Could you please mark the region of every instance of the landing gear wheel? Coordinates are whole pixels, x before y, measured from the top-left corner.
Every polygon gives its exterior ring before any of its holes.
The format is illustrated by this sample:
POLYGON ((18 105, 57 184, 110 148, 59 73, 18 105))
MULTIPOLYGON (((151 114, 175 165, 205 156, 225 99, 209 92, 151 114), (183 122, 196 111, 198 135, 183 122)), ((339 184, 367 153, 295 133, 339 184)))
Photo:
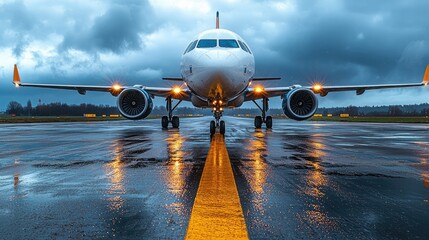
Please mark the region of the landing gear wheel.
POLYGON ((175 116, 173 116, 172 119, 172 127, 175 128, 179 128, 179 117, 175 116))
POLYGON ((260 116, 256 116, 254 120, 254 122, 255 128, 260 129, 262 126, 262 117, 260 116))
POLYGON ((271 116, 267 116, 266 119, 266 128, 268 129, 272 129, 272 117, 271 116))
POLYGON ((216 130, 216 126, 215 121, 212 120, 210 123, 210 134, 213 135, 214 135, 216 130))
POLYGON ((225 123, 222 119, 222 121, 220 121, 220 134, 224 135, 225 133, 225 123))
POLYGON ((167 129, 168 127, 168 122, 169 124, 168 118, 167 116, 163 116, 161 120, 161 124, 163 129, 167 129))

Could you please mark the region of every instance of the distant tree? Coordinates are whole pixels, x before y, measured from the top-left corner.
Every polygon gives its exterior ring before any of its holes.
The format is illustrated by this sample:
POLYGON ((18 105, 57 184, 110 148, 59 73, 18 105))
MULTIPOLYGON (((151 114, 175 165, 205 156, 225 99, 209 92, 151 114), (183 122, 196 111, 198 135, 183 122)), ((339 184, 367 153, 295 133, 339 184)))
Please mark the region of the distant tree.
POLYGON ((29 117, 32 113, 32 104, 30 100, 27 101, 27 107, 26 105, 25 111, 29 117))
POLYGON ((399 106, 389 106, 388 115, 391 116, 402 116, 403 114, 403 112, 399 106))
POLYGON ((346 107, 344 112, 349 114, 351 116, 358 116, 359 114, 359 108, 355 106, 349 105, 351 106, 346 107))
POLYGON ((23 112, 23 108, 21 104, 15 101, 12 101, 8 104, 6 112, 9 114, 14 114, 18 116, 22 114, 23 112))

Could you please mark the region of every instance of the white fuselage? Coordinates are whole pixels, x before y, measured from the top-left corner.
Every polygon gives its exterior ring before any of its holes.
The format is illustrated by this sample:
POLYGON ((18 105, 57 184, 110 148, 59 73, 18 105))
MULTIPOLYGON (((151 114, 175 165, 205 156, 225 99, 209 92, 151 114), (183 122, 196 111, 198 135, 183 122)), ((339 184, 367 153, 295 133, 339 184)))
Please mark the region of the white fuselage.
POLYGON ((240 36, 233 32, 223 29, 213 29, 202 32, 192 41, 182 57, 181 66, 181 73, 184 81, 195 97, 192 100, 195 107, 210 107, 212 101, 222 101, 226 107, 237 107, 241 105, 243 101, 243 93, 249 85, 253 77, 255 69, 254 57, 247 45, 240 36))

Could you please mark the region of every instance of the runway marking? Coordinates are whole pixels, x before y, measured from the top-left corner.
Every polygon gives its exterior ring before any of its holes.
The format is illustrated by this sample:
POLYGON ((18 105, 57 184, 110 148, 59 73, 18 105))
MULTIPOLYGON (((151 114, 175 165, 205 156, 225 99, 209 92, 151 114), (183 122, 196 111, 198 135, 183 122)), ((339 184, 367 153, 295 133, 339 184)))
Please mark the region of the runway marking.
POLYGON ((186 239, 249 239, 244 217, 229 157, 226 148, 223 136, 216 133, 213 137, 202 175, 192 211, 186 235, 186 239))

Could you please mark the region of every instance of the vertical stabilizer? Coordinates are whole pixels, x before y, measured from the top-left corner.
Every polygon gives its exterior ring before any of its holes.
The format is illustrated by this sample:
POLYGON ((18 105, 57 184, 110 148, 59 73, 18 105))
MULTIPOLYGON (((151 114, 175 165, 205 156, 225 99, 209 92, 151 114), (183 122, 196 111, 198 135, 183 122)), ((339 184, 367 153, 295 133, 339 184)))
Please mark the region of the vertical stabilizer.
POLYGON ((423 79, 423 84, 427 86, 429 82, 429 65, 427 65, 425 73, 423 79))
POLYGON ((216 17, 216 29, 219 29, 219 13, 217 10, 216 17))
POLYGON ((14 70, 13 81, 15 84, 19 84, 20 82, 20 78, 18 70, 16 63, 14 66, 14 70))

